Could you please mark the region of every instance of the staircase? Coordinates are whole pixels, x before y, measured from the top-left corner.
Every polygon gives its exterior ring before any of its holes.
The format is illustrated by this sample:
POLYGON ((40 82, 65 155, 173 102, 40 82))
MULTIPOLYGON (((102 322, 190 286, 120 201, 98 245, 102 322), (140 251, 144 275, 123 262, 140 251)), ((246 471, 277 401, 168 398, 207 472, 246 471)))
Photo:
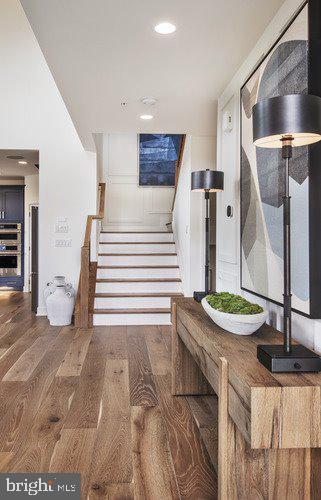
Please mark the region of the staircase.
POLYGON ((150 325, 171 324, 170 303, 173 296, 182 295, 182 290, 176 251, 172 233, 167 231, 159 232, 117 232, 101 231, 100 238, 94 308, 93 325, 150 325))

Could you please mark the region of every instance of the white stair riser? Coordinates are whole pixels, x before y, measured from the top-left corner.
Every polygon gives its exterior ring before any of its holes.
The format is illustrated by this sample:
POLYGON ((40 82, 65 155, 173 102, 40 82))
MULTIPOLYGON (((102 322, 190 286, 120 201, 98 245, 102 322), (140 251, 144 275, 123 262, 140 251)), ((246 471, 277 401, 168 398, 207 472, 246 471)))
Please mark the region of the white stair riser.
POLYGON ((122 256, 118 255, 116 256, 98 256, 98 265, 123 265, 121 266, 130 265, 177 265, 177 255, 169 256, 155 256, 151 255, 145 256, 122 256))
POLYGON ((156 268, 146 269, 142 268, 138 269, 132 268, 126 268, 122 269, 97 269, 97 279, 118 278, 179 278, 179 269, 171 268, 168 269, 164 268, 156 268))
POLYGON ((171 325, 171 314, 156 314, 150 313, 152 314, 94 314, 93 319, 93 323, 95 326, 102 325, 171 325))
POLYGON ((94 309, 127 309, 134 308, 138 309, 155 308, 170 308, 171 304, 171 297, 110 297, 96 297, 95 302, 94 309))
POLYGON ((100 233, 100 242, 123 242, 127 241, 129 242, 142 241, 146 242, 159 241, 173 242, 173 233, 158 233, 153 233, 100 233))
POLYGON ((96 293, 134 293, 143 292, 147 293, 158 292, 181 292, 181 282, 136 282, 104 283, 96 282, 96 293))
POLYGON ((130 243, 122 244, 113 243, 111 244, 100 244, 99 249, 99 253, 114 253, 118 254, 135 253, 171 253, 175 252, 175 243, 155 244, 147 244, 149 243, 137 244, 130 243))

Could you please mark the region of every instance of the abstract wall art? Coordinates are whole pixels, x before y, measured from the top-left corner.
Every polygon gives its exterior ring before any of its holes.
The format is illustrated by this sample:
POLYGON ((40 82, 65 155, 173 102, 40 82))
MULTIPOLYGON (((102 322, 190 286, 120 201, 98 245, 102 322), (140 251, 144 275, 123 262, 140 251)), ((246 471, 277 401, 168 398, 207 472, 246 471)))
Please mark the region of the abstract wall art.
MULTIPOLYGON (((310 45, 316 42, 310 39, 314 32, 308 29, 313 2, 309 2, 300 11, 268 54, 241 88, 241 288, 282 305, 283 299, 283 210, 284 178, 284 163, 281 156, 281 150, 254 147, 252 135, 252 106, 262 99, 282 95, 300 93, 311 93, 309 80, 313 77, 313 54, 310 54, 310 45)), ((311 226, 311 211, 317 208, 318 200, 321 196, 321 187, 311 183, 310 170, 316 162, 316 152, 320 157, 320 146, 316 146, 311 156, 311 147, 294 148, 290 174, 290 186, 292 209, 291 221, 292 225, 292 296, 293 309, 302 314, 309 316, 320 317, 321 310, 320 300, 316 295, 315 279, 313 266, 318 266, 313 256, 312 241, 319 245, 319 229, 311 226)), ((321 295, 320 282, 317 295, 321 295)), ((315 84, 321 86, 315 77, 315 84)))

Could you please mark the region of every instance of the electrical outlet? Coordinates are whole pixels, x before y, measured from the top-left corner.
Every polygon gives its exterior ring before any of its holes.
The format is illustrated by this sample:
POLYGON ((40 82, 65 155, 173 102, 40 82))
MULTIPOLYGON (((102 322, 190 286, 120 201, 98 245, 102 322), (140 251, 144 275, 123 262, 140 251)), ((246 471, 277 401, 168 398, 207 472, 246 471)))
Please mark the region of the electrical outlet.
POLYGON ((55 247, 71 247, 72 245, 72 240, 70 239, 56 239, 55 242, 55 247))

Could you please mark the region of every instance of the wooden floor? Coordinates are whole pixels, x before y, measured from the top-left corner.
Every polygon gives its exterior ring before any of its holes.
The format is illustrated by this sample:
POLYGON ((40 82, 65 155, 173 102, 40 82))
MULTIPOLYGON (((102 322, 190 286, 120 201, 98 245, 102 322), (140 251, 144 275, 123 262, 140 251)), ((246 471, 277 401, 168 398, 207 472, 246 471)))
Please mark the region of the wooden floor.
POLYGON ((217 497, 217 481, 214 467, 215 459, 215 398, 202 398, 171 397, 170 328, 162 326, 98 327, 85 331, 74 327, 50 327, 46 318, 37 318, 30 311, 29 298, 27 294, 0 292, 0 472, 80 472, 82 479, 82 498, 143 499, 213 499, 217 497))

